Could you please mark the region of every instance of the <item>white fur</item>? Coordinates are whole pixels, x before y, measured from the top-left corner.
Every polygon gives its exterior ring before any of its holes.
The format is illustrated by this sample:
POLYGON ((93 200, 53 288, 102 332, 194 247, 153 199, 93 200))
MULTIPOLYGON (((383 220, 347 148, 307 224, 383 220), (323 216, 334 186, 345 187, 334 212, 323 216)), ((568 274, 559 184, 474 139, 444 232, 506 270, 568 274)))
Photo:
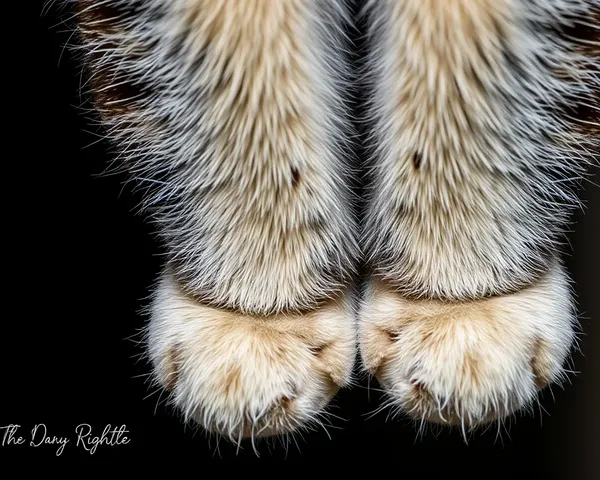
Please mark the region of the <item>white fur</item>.
POLYGON ((343 28, 348 19, 343 1, 299 0, 80 0, 77 13, 81 45, 100 119, 118 152, 117 161, 125 166, 143 193, 145 214, 156 222, 167 251, 168 269, 158 287, 152 305, 147 344, 157 384, 172 390, 172 401, 186 418, 233 440, 289 432, 317 420, 338 388, 348 383, 356 349, 356 328, 344 293, 355 270, 358 254, 356 226, 351 210, 347 145, 352 134, 347 117, 343 28))
POLYGON ((313 312, 302 314, 281 314, 268 317, 254 317, 202 305, 187 297, 167 271, 161 279, 153 299, 147 337, 149 355, 154 364, 156 383, 172 390, 172 402, 182 413, 186 421, 193 420, 208 430, 225 436, 233 441, 290 432, 311 423, 319 423, 322 410, 339 388, 349 383, 356 353, 355 318, 348 297, 341 295, 313 312))
POLYGON ((550 383, 565 379, 564 364, 574 339, 576 318, 566 274, 559 264, 555 263, 547 275, 535 284, 514 294, 468 302, 445 302, 437 300, 408 300, 381 281, 372 280, 362 305, 359 332, 361 354, 366 367, 375 374, 391 397, 391 403, 413 418, 472 428, 480 424, 505 417, 520 408, 531 405, 539 389, 550 383))
POLYGON ((572 210, 578 206, 577 189, 588 165, 598 159, 600 124, 586 121, 575 109, 587 106, 600 112, 600 46, 600 0, 380 0, 367 4, 371 50, 366 74, 371 94, 368 120, 372 125, 369 197, 363 226, 365 251, 373 276, 360 315, 360 347, 366 366, 379 378, 397 407, 418 419, 473 426, 504 416, 531 403, 538 388, 562 378, 562 366, 572 342, 574 315, 566 274, 556 263, 572 210), (587 40, 559 34, 578 23, 598 32, 587 40))
MULTIPOLYGON (((173 390, 173 400, 187 418, 232 438, 286 432, 316 417, 338 386, 347 383, 353 356, 353 324, 347 305, 335 303, 351 279, 358 255, 346 150, 350 134, 343 83, 348 79, 342 29, 347 17, 343 0, 80 0, 78 15, 82 45, 102 120, 125 165, 144 193, 146 212, 156 221, 167 248, 170 268, 157 289, 147 341, 158 383, 173 390), (99 14, 109 5, 112 17, 99 14)), ((600 0, 376 0, 369 3, 373 50, 369 64, 372 179, 363 238, 375 276, 362 310, 361 350, 367 366, 375 371, 398 404, 417 417, 472 425, 507 414, 533 400, 538 383, 555 381, 572 340, 573 313, 564 272, 552 263, 572 209, 577 205, 575 187, 587 164, 597 157, 598 139, 585 132, 583 123, 565 114, 566 105, 597 105, 599 57, 582 50, 575 40, 557 36, 553 28, 586 21, 586 15, 600 5, 600 0), (434 345, 421 336, 426 330, 435 336, 434 345), (385 328, 399 337, 390 344, 385 328), (401 295, 428 298, 411 301, 401 295)))
POLYGON ((588 105, 600 112, 600 51, 599 34, 589 43, 559 36, 556 32, 578 22, 600 30, 592 15, 600 13, 600 0, 383 0, 370 2, 368 11, 371 33, 371 52, 367 75, 372 94, 370 104, 372 175, 364 231, 366 253, 374 270, 406 294, 419 297, 464 300, 519 290, 544 274, 562 241, 572 209, 579 205, 576 188, 589 163, 598 158, 600 124, 595 124, 595 134, 567 108, 588 105))
POLYGON ((351 133, 347 116, 343 83, 347 80, 343 31, 347 15, 343 1, 297 0, 152 0, 129 2, 124 0, 82 1, 78 15, 82 45, 91 77, 102 120, 123 161, 144 193, 146 213, 158 222, 159 232, 167 245, 170 265, 189 292, 206 303, 256 314, 268 314, 291 309, 315 308, 319 301, 344 288, 356 266, 357 244, 348 183, 347 147, 351 133), (114 17, 102 17, 107 6, 114 17), (122 98, 124 85, 133 92, 122 98))

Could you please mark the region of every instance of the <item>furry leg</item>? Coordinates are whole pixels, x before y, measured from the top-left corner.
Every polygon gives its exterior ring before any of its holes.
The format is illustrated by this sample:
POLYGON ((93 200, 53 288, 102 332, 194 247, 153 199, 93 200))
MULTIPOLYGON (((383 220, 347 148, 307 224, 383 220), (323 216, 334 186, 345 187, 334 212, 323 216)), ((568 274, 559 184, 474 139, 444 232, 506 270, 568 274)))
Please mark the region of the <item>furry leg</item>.
POLYGON ((531 402, 539 388, 559 378, 574 337, 575 314, 565 271, 557 260, 571 211, 578 206, 577 187, 587 168, 598 156, 599 132, 600 0, 384 0, 369 2, 367 13, 371 28, 371 49, 368 78, 373 97, 368 109, 373 127, 371 185, 363 242, 374 274, 360 314, 360 346, 365 366, 377 375, 401 408, 413 417, 471 426, 502 417, 531 402))
POLYGON ((347 384, 354 357, 354 324, 346 296, 357 258, 356 230, 346 178, 348 171, 346 141, 348 130, 343 83, 345 74, 343 30, 347 15, 342 1, 298 0, 80 0, 77 16, 92 91, 103 122, 132 178, 146 191, 144 209, 155 220, 168 251, 168 267, 159 283, 151 310, 148 341, 158 383, 172 389, 175 404, 204 427, 232 437, 289 431, 314 417, 340 386, 347 384))

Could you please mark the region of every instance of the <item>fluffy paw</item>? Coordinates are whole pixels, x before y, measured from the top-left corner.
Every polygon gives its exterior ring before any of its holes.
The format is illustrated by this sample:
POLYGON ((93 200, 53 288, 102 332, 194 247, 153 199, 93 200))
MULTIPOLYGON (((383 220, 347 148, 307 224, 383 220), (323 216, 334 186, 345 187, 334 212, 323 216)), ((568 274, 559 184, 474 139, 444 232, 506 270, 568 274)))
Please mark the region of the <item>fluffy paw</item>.
POLYGON ((268 436, 289 432, 313 420, 340 388, 349 382, 356 353, 356 330, 351 308, 346 298, 333 299, 313 312, 254 317, 231 311, 207 307, 186 296, 170 275, 165 275, 158 286, 152 306, 147 338, 149 355, 154 365, 154 374, 159 384, 171 392, 173 402, 181 411, 187 421, 192 420, 211 432, 222 434, 236 442, 243 438, 268 436))
POLYGON ((508 415, 531 402, 539 390, 564 376, 563 365, 574 339, 575 315, 566 274, 557 263, 538 283, 511 295, 493 297, 471 302, 450 303, 432 300, 410 300, 399 295, 382 282, 372 280, 360 311, 359 338, 361 355, 366 368, 375 375, 400 409, 412 418, 447 424, 473 427, 508 415))

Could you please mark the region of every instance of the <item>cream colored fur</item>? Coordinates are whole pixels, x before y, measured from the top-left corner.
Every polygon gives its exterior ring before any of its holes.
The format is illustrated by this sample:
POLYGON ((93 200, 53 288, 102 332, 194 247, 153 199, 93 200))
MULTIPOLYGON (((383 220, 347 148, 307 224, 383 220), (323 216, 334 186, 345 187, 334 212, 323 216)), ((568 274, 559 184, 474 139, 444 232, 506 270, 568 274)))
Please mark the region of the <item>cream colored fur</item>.
POLYGON ((563 377, 562 368, 572 343, 575 317, 566 273, 556 264, 572 209, 578 206, 577 187, 589 163, 597 161, 600 144, 597 124, 587 124, 574 113, 580 107, 598 108, 600 45, 593 40, 586 44, 567 34, 559 35, 577 23, 598 29, 599 0, 378 0, 369 2, 366 12, 370 28, 370 54, 366 76, 371 94, 369 102, 371 182, 362 235, 372 277, 360 314, 360 348, 366 368, 377 376, 390 396, 392 405, 416 419, 472 426, 498 419, 532 403, 538 389, 563 377))
POLYGON ((370 202, 363 224, 367 256, 375 270, 407 295, 462 300, 510 292, 525 287, 546 272, 555 250, 559 249, 571 210, 579 205, 574 188, 589 162, 597 158, 600 140, 581 132, 583 126, 569 113, 559 113, 568 107, 597 103, 599 58, 582 54, 581 46, 557 35, 556 30, 570 26, 574 19, 591 22, 585 15, 600 7, 599 0, 384 0, 370 2, 371 50, 367 79, 371 85, 370 118, 373 123, 370 202))
POLYGON ((356 352, 355 321, 351 302, 345 293, 333 298, 316 310, 307 314, 295 313, 258 317, 205 306, 186 296, 167 271, 161 279, 153 299, 147 341, 158 384, 170 390, 173 402, 183 414, 185 421, 193 420, 211 432, 222 435, 235 442, 247 437, 253 438, 290 432, 312 423, 319 424, 325 417, 323 409, 339 388, 350 382, 356 352))
POLYGON ((551 383, 564 379, 563 366, 574 340, 575 312, 565 271, 557 262, 540 281, 514 294, 468 302, 450 302, 439 300, 410 300, 395 292, 391 286, 376 278, 371 281, 362 305, 359 339, 363 361, 368 370, 375 374, 390 396, 393 404, 415 419, 468 427, 502 418, 533 402, 538 391, 551 383))
MULTIPOLYGON (((286 433, 317 420, 336 390, 349 382, 356 347, 352 284, 360 258, 357 220, 353 217, 349 149, 354 134, 349 117, 348 85, 352 80, 344 30, 350 20, 343 0, 81 0, 75 3, 81 46, 100 120, 117 151, 116 162, 126 167, 143 196, 143 209, 167 247, 166 269, 154 293, 146 339, 156 382, 167 389, 184 418, 233 440, 286 433)), ((574 312, 566 274, 557 259, 571 210, 577 206, 576 187, 588 163, 598 158, 599 141, 573 113, 580 106, 596 108, 600 60, 589 48, 558 32, 577 22, 593 25, 591 13, 600 9, 600 0, 369 0, 366 10, 371 51, 366 71, 370 179, 362 228, 362 248, 372 275, 360 312, 360 348, 365 366, 379 378, 396 406, 416 418, 471 427, 498 418, 530 404, 539 388, 562 377, 562 366, 573 340, 574 312)))
POLYGON ((156 290, 146 341, 158 384, 171 390, 171 399, 186 421, 193 421, 236 442, 243 438, 287 433, 317 420, 338 388, 347 384, 356 354, 355 319, 345 297, 358 262, 357 222, 351 213, 348 146, 352 133, 347 117, 344 24, 348 21, 343 1, 297 0, 81 0, 78 4, 79 31, 91 85, 102 122, 123 163, 143 193, 145 214, 154 221, 166 246, 168 270, 156 290))
POLYGON ((347 20, 342 1, 294 0, 147 0, 130 7, 126 0, 81 1, 80 29, 91 74, 102 81, 94 94, 109 97, 98 103, 103 122, 134 179, 144 191, 146 213, 158 223, 161 236, 167 244, 170 265, 187 290, 207 303, 255 314, 269 314, 287 310, 314 308, 319 301, 344 288, 355 269, 357 255, 356 222, 351 213, 351 198, 346 177, 348 173, 347 150, 352 133, 348 125, 343 82, 345 75, 343 28, 347 20), (117 87, 129 85, 125 99, 117 87))

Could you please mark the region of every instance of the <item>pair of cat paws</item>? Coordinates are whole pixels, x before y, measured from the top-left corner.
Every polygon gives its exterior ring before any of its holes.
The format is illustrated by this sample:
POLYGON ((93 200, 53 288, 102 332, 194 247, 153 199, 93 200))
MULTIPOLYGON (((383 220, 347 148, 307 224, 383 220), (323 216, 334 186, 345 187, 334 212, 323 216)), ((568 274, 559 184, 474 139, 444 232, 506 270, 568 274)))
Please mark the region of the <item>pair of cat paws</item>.
POLYGON ((440 301, 408 299, 398 294, 383 281, 371 279, 357 307, 352 294, 341 294, 309 312, 256 317, 204 305, 189 297, 168 273, 164 274, 155 291, 147 333, 148 354, 153 363, 155 380, 170 392, 172 400, 186 419, 234 441, 286 433, 303 427, 316 420, 338 390, 351 384, 356 355, 360 353, 362 367, 375 376, 391 398, 391 403, 412 418, 469 428, 502 418, 531 403, 541 388, 564 377, 563 366, 574 339, 575 314, 568 279, 562 267, 556 263, 538 282, 516 293, 469 302, 449 303, 440 301))

